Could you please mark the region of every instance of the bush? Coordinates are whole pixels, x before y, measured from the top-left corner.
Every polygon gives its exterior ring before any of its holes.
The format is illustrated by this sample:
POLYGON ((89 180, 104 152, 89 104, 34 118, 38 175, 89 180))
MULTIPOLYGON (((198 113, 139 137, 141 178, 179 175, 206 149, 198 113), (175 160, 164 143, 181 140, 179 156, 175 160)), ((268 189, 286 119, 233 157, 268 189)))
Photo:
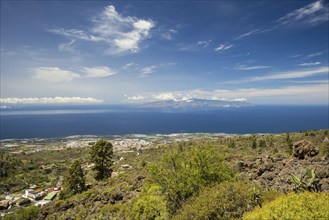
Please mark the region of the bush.
POLYGON ((169 218, 169 214, 167 210, 167 204, 165 199, 163 196, 153 195, 147 195, 143 196, 134 203, 131 212, 128 213, 129 219, 140 220, 146 220, 150 219, 159 220, 164 220, 169 218))
POLYGON ((123 204, 107 204, 109 205, 105 205, 102 209, 101 208, 97 217, 97 219, 111 219, 113 220, 118 219, 122 219, 122 213, 124 206, 123 204))
POLYGON ((226 182, 221 184, 211 187, 204 189, 199 195, 192 198, 185 204, 182 207, 182 208, 174 218, 178 220, 185 220, 194 219, 207 220, 226 219, 241 218, 245 211, 249 211, 255 206, 260 203, 260 195, 256 189, 252 186, 243 182, 226 182))
POLYGON ((162 160, 158 163, 150 164, 149 168, 151 180, 155 185, 159 185, 164 196, 165 195, 168 202, 169 209, 172 214, 191 196, 198 192, 201 187, 207 186, 213 183, 219 183, 224 181, 233 179, 234 175, 233 169, 228 164, 224 162, 224 156, 215 147, 207 145, 202 145, 200 146, 190 147, 183 150, 174 150, 170 153, 163 156, 162 160))
POLYGON ((323 142, 321 146, 320 147, 320 153, 318 153, 322 156, 329 157, 329 142, 327 141, 328 142, 323 142))
POLYGON ((246 220, 252 220, 256 219, 260 220, 283 219, 329 219, 329 193, 319 193, 305 192, 299 194, 291 193, 287 195, 278 198, 271 202, 266 204, 261 208, 256 208, 252 211, 246 214, 243 219, 246 220))
POLYGON ((38 207, 34 206, 29 206, 31 207, 24 208, 20 208, 13 213, 11 214, 7 214, 4 216, 4 220, 33 220, 38 218, 38 211, 39 211, 38 207))

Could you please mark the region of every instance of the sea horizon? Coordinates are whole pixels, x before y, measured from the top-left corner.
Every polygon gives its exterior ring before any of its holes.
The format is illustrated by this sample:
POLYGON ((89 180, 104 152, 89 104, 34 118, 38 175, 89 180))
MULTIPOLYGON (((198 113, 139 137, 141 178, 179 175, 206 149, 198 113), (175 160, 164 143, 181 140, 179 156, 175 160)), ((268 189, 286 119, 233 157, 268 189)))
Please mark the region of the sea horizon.
POLYGON ((94 135, 98 136, 140 134, 165 134, 188 133, 214 133, 237 134, 276 133, 296 132, 300 131, 311 130, 327 129, 329 122, 328 105, 268 105, 252 106, 236 108, 221 108, 202 110, 198 109, 194 110, 160 109, 142 109, 112 105, 98 105, 96 106, 27 106, 16 109, 1 109, 0 119, 1 121, 1 140, 8 139, 49 138, 60 138, 79 135, 94 135))

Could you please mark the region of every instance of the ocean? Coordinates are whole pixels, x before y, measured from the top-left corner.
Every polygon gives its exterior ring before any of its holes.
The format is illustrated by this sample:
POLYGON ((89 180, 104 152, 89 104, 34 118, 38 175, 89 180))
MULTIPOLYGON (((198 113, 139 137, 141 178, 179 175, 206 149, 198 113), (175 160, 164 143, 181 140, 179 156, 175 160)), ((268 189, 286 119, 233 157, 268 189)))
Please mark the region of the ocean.
POLYGON ((307 130, 324 129, 329 128, 329 111, 328 106, 258 106, 235 108, 223 108, 214 110, 192 111, 169 111, 138 109, 119 106, 53 106, 41 107, 36 106, 17 109, 1 109, 0 116, 1 129, 0 130, 0 139, 48 138, 63 137, 74 135, 101 135, 148 134, 192 133, 200 132, 205 133, 225 133, 234 134, 294 132, 307 130))

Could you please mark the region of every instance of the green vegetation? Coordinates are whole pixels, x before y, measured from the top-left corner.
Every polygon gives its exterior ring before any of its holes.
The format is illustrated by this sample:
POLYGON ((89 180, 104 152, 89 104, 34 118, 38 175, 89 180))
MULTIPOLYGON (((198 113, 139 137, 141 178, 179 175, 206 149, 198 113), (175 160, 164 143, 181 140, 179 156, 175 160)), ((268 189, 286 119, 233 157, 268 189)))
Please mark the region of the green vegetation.
POLYGON ((96 179, 100 180, 110 176, 112 172, 112 167, 111 169, 112 163, 113 151, 113 147, 111 143, 103 139, 98 141, 92 146, 92 147, 90 151, 90 158, 93 163, 95 163, 93 169, 96 170, 96 179))
POLYGON ((33 220, 37 219, 38 215, 39 208, 35 206, 31 206, 27 208, 20 208, 14 213, 5 215, 4 220, 33 220))
POLYGON ((329 140, 325 141, 320 145, 320 156, 323 156, 329 158, 329 140))
POLYGON ((256 208, 252 211, 244 216, 243 220, 256 220, 254 219, 263 220, 288 219, 329 219, 329 193, 319 193, 305 192, 300 194, 292 193, 280 197, 271 202, 266 204, 261 208, 256 208))
POLYGON ((306 171, 304 175, 300 178, 296 177, 295 175, 291 174, 291 180, 293 184, 293 190, 296 192, 309 191, 313 192, 317 192, 319 191, 319 187, 317 182, 315 180, 315 170, 313 169, 306 169, 306 171))
POLYGON ((200 188, 207 186, 213 183, 218 183, 233 179, 234 175, 234 171, 228 164, 224 162, 224 155, 214 146, 206 144, 202 144, 181 150, 174 150, 163 156, 162 160, 158 163, 150 164, 149 169, 151 175, 150 179, 152 183, 161 187, 162 192, 166 197, 168 202, 168 206, 171 213, 175 213, 187 199, 197 193, 200 188))
POLYGON ((251 140, 252 140, 251 148, 254 149, 258 148, 257 147, 257 139, 254 135, 251 140))
POLYGON ((213 220, 220 219, 225 220, 241 218, 244 212, 251 210, 252 208, 261 203, 260 199, 260 195, 255 188, 255 187, 245 182, 226 182, 221 184, 206 188, 198 195, 192 198, 186 203, 184 204, 182 208, 179 212, 173 219, 180 220, 188 220, 192 219, 207 220, 213 220))
MULTIPOLYGON (((123 219, 131 220, 154 219, 240 219, 244 216, 248 219, 260 219, 257 213, 263 212, 278 215, 278 219, 305 219, 304 216, 311 216, 311 219, 321 219, 327 211, 305 203, 309 200, 317 206, 328 207, 328 194, 320 191, 329 192, 327 164, 327 147, 329 142, 325 131, 307 131, 311 135, 305 136, 305 132, 265 135, 267 134, 219 136, 210 137, 206 135, 191 134, 189 140, 181 138, 171 137, 164 141, 154 140, 148 148, 113 152, 112 143, 102 140, 74 148, 67 147, 60 150, 48 150, 12 153, 7 152, 0 154, 1 188, 2 192, 8 191, 12 194, 22 194, 24 190, 33 184, 37 185, 37 190, 46 190, 64 182, 64 190, 53 201, 39 208, 35 207, 33 203, 25 204, 25 200, 21 199, 16 202, 28 207, 16 207, 7 211, 14 212, 6 215, 5 219, 123 219), (292 146, 300 141, 318 149, 319 153, 303 158, 294 157, 287 147, 287 136, 292 146), (275 208, 265 209, 272 204, 277 204, 275 208), (287 216, 279 216, 281 212, 287 213, 287 216), (299 211, 299 207, 305 206, 304 211, 299 211), (302 199, 303 195, 311 195, 306 199, 302 199), (290 217, 292 212, 297 218, 290 217), (284 211, 290 207, 295 209, 284 211), (295 191, 301 194, 291 194, 295 191), (110 177, 112 170, 114 175, 110 177), (252 148, 253 143, 257 146, 252 148), (303 217, 298 216, 301 212, 303 217)), ((6 195, 1 195, 1 200, 5 200, 6 195)))
POLYGON ((168 219, 169 215, 168 211, 167 210, 167 204, 165 199, 163 196, 155 195, 144 195, 134 203, 131 212, 128 213, 128 218, 133 219, 139 220, 150 219, 163 220, 168 219))
POLYGON ((81 163, 79 160, 75 160, 71 166, 69 170, 69 175, 67 176, 68 190, 72 192, 74 194, 80 193, 85 190, 86 186, 85 185, 85 176, 83 171, 81 167, 81 163))

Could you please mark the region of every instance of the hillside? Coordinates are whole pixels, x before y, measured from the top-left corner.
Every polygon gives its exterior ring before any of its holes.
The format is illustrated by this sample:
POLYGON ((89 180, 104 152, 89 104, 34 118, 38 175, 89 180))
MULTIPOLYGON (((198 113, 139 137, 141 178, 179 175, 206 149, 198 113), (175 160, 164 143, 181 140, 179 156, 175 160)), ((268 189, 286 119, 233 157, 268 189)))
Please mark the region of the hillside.
MULTIPOLYGON (((309 191, 316 193, 322 198, 320 192, 327 196, 329 192, 329 141, 328 130, 321 130, 284 134, 227 135, 225 134, 185 134, 163 135, 134 135, 122 137, 105 137, 114 144, 114 161, 112 177, 98 181, 94 179, 95 173, 91 168, 89 153, 90 148, 100 137, 93 136, 48 140, 14 140, 1 142, 1 191, 10 195, 19 194, 32 185, 36 185, 36 191, 60 184, 64 190, 54 200, 38 209, 31 205, 22 209, 14 206, 10 209, 3 209, 1 213, 14 213, 5 215, 5 219, 20 219, 20 216, 29 215, 39 219, 191 219, 221 219, 242 218, 244 214, 258 207, 266 206, 267 202, 275 200, 285 194, 289 195, 293 192, 303 193, 309 191), (75 195, 65 192, 66 183, 69 167, 75 159, 81 161, 86 178, 87 190, 75 195), (219 209, 224 203, 229 207, 226 211, 219 209)), ((326 212, 322 210, 316 211, 326 216, 326 212)), ((7 200, 3 193, 0 200, 7 200)))

